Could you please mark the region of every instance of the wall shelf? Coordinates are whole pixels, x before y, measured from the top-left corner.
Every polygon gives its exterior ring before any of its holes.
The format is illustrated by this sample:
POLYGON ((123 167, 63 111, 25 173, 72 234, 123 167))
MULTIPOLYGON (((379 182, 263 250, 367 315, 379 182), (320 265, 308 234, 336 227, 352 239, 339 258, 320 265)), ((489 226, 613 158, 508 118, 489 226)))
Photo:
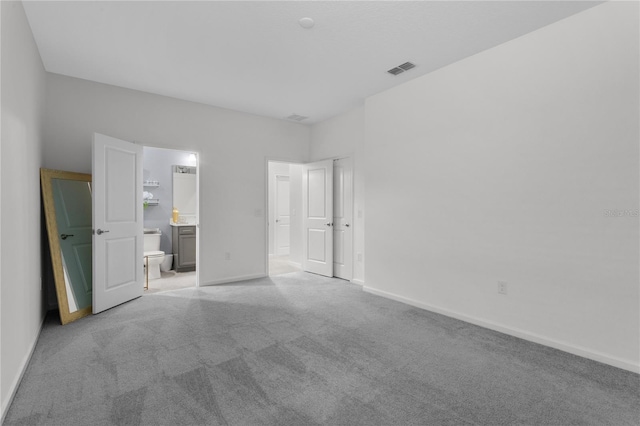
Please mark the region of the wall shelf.
POLYGON ((143 186, 146 187, 159 187, 160 185, 160 184, 156 182, 152 182, 146 181, 144 183, 143 181, 143 186))
POLYGON ((159 205, 159 199, 147 199, 146 202, 147 202, 147 206, 155 206, 159 205))

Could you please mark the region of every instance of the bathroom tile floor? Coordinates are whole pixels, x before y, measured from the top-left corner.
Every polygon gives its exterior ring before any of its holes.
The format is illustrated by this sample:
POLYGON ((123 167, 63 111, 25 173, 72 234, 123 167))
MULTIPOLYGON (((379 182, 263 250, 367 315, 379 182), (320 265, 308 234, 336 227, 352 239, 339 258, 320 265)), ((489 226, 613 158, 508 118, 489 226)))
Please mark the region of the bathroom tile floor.
MULTIPOLYGON (((144 295, 167 291, 195 287, 196 285, 196 272, 177 272, 172 270, 167 272, 161 272, 161 278, 149 280, 149 288, 144 290, 144 295)), ((269 275, 272 276, 301 271, 301 269, 289 263, 289 256, 270 256, 269 261, 269 275)))
POLYGON ((149 280, 149 288, 144 290, 144 295, 149 294, 172 290, 194 287, 196 286, 196 271, 188 272, 177 272, 172 270, 167 272, 161 272, 161 278, 157 279, 149 280))

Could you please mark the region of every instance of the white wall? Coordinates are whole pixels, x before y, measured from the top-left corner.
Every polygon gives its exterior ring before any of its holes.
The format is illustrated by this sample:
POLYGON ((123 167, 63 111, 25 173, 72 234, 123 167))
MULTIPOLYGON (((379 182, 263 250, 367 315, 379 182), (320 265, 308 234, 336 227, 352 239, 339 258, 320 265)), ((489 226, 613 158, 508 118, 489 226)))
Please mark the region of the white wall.
POLYGON ((47 75, 47 87, 45 164, 52 168, 91 173, 91 134, 97 132, 151 146, 199 152, 200 194, 199 275, 201 285, 265 275, 266 271, 266 222, 265 218, 266 158, 280 158, 295 162, 305 161, 308 155, 309 129, 304 125, 246 114, 224 109, 52 74, 47 75), (225 261, 224 252, 231 252, 231 260, 225 261))
POLYGON ((45 72, 21 3, 0 1, 1 27, 1 149, 0 189, 2 210, 0 222, 1 243, 0 254, 0 322, 0 398, 1 404, 0 419, 4 415, 35 344, 44 318, 43 297, 41 290, 41 213, 39 169, 41 165, 43 136, 41 128, 45 89, 45 72))
POLYGON ((274 162, 269 162, 268 167, 268 205, 269 223, 270 225, 268 229, 268 252, 270 255, 275 254, 275 227, 276 197, 276 176, 286 176, 290 177, 290 163, 274 162))
POLYGON ((353 282, 363 284, 364 280, 364 189, 363 163, 364 125, 364 107, 360 107, 312 126, 311 133, 310 161, 317 161, 329 158, 344 157, 353 157, 354 217, 352 222, 354 245, 353 243, 354 258, 353 282), (360 253, 361 260, 357 260, 360 253))
POLYGON ((143 181, 154 180, 159 181, 159 187, 145 187, 144 190, 153 194, 154 198, 159 199, 158 206, 147 206, 144 210, 144 227, 149 228, 160 228, 162 233, 160 250, 168 254, 172 253, 172 231, 169 221, 172 215, 173 205, 173 176, 172 165, 180 165, 195 166, 195 162, 190 158, 192 153, 185 151, 158 148, 145 146, 143 152, 143 181))
POLYGON ((367 272, 366 289, 634 371, 640 371, 639 340, 639 165, 638 4, 634 2, 608 2, 368 99, 366 103, 366 142, 367 272), (497 280, 508 282, 508 296, 497 294, 497 280), (609 217, 606 210, 627 211, 620 217, 609 217))

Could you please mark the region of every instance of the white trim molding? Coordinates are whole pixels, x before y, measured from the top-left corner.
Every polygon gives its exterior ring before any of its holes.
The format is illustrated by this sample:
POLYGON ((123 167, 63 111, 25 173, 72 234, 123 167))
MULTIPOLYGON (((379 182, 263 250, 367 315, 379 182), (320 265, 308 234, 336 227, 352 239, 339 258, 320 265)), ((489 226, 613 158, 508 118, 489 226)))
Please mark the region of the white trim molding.
POLYGON ((225 284, 235 282, 248 280, 262 278, 267 277, 267 275, 263 273, 257 274, 252 274, 240 276, 229 277, 203 283, 200 284, 200 286, 209 286, 225 284))
POLYGON ((20 365, 19 372, 15 377, 9 389, 8 395, 2 402, 0 408, 0 424, 4 424, 5 417, 12 402, 32 357, 41 333, 43 329, 46 316, 46 314, 43 316, 37 336, 31 344, 30 349, 20 365))
POLYGON ((486 328, 529 341, 550 347, 582 357, 603 363, 636 373, 640 373, 640 365, 628 360, 615 357, 586 348, 552 339, 537 334, 507 326, 434 306, 420 302, 392 293, 364 286, 363 291, 419 308, 440 314, 486 328))

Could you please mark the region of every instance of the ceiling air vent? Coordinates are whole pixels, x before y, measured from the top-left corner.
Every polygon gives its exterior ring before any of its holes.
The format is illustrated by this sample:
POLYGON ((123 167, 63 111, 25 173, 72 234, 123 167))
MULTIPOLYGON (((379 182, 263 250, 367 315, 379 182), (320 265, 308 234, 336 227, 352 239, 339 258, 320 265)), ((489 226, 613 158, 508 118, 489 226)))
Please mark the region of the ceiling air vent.
POLYGON ((410 62, 405 62, 405 63, 398 66, 400 68, 404 70, 405 71, 407 71, 415 67, 415 64, 414 64, 410 62))
POLYGON ((387 71, 389 73, 395 75, 397 75, 409 70, 415 67, 416 65, 410 62, 406 62, 402 64, 387 71))
POLYGON ((300 122, 308 118, 308 117, 303 116, 295 114, 293 114, 285 118, 287 118, 287 119, 300 122))

